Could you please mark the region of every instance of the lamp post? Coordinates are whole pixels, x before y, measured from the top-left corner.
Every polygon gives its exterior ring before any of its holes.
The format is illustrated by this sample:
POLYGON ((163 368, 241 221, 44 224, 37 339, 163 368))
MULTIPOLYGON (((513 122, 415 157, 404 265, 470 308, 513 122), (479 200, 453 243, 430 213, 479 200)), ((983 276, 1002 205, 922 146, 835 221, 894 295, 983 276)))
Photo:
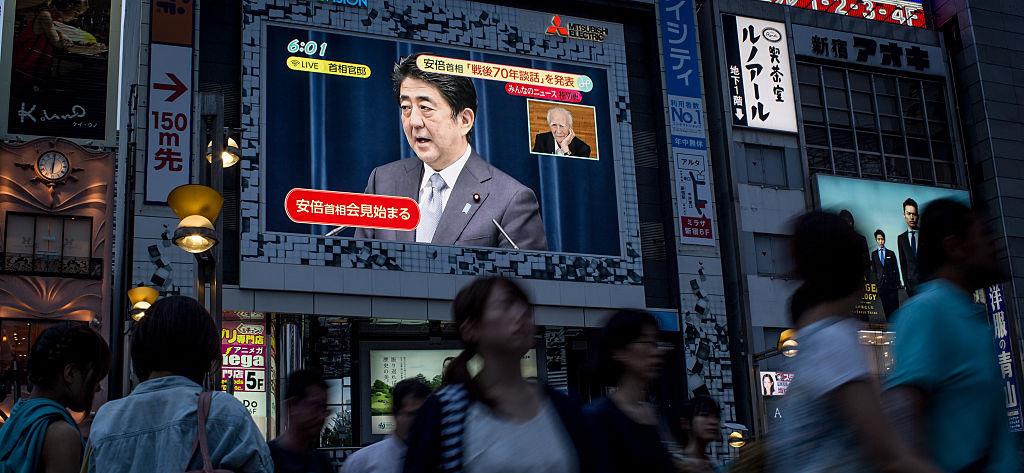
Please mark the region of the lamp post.
POLYGON ((141 285, 129 290, 127 294, 131 305, 129 316, 136 322, 140 321, 146 314, 146 310, 155 302, 159 296, 159 292, 153 288, 141 285))
MULTIPOLYGON (((174 243, 184 250, 195 255, 197 265, 195 285, 197 299, 208 309, 219 333, 222 326, 223 309, 222 305, 223 263, 222 247, 217 244, 223 240, 223 231, 220 216, 223 203, 223 169, 232 166, 240 160, 240 151, 236 141, 227 136, 229 132, 224 126, 224 99, 221 93, 200 93, 201 119, 199 143, 208 143, 203 153, 205 160, 199 160, 199 184, 190 184, 176 187, 168 197, 168 203, 180 220, 173 237, 174 243), (205 289, 209 283, 209 299, 205 289)), ((211 373, 213 389, 219 389, 222 383, 221 367, 218 363, 211 373)))

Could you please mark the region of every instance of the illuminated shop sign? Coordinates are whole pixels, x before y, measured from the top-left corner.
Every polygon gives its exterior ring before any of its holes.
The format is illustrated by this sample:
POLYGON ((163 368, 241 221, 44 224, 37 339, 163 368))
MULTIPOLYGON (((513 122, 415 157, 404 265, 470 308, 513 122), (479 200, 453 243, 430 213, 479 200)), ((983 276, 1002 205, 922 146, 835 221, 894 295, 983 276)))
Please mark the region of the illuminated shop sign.
POLYGON ((800 8, 871 20, 923 28, 927 25, 922 3, 918 1, 906 0, 881 1, 863 0, 761 0, 768 2, 800 8))
POLYGON ((818 28, 795 25, 792 28, 796 54, 875 67, 937 75, 943 75, 942 50, 938 47, 861 35, 818 28))

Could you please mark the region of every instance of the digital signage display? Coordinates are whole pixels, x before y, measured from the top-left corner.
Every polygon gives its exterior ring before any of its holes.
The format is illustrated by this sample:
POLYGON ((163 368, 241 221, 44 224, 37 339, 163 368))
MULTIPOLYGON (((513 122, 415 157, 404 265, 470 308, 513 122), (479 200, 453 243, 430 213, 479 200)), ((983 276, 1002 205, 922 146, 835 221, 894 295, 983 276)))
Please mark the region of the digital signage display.
POLYGON ((438 245, 503 248, 596 255, 621 256, 619 188, 612 136, 618 110, 611 104, 608 69, 600 66, 455 48, 386 38, 269 24, 265 29, 261 164, 264 168, 265 231, 282 233, 339 236, 438 245), (392 71, 408 57, 424 76, 393 84, 392 71), (468 136, 469 149, 461 140, 468 136))
POLYGON ((908 296, 913 294, 920 282, 916 257, 920 214, 932 201, 942 198, 952 198, 970 205, 969 193, 961 190, 857 179, 819 174, 815 176, 819 204, 822 209, 838 213, 852 222, 856 230, 864 239, 870 261, 866 276, 868 286, 864 301, 858 308, 862 315, 870 319, 883 315, 878 321, 886 321, 908 296), (878 314, 867 313, 874 308, 878 314))
MULTIPOLYGON (((376 435, 389 434, 394 428, 394 419, 392 415, 392 390, 397 383, 407 378, 418 378, 434 391, 441 386, 443 372, 451 361, 462 352, 458 349, 414 349, 412 350, 370 350, 370 394, 371 434, 376 435)), ((536 350, 532 349, 521 360, 521 370, 523 377, 528 380, 535 380, 538 375, 536 350)), ((478 372, 481 366, 470 363, 469 369, 471 373, 478 372)))
POLYGON ((800 8, 865 19, 923 28, 927 26, 923 5, 921 1, 911 0, 887 0, 883 1, 869 0, 761 0, 768 2, 800 8))

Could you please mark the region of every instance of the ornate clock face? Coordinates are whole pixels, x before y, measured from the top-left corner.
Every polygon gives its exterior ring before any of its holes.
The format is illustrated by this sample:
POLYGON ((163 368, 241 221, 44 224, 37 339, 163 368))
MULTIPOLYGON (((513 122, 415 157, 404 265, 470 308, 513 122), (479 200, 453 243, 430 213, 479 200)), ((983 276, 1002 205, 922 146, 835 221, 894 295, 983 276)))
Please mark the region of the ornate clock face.
POLYGON ((36 167, 40 176, 49 181, 59 181, 65 178, 70 171, 70 164, 68 158, 62 153, 55 151, 47 151, 41 155, 38 159, 36 167))

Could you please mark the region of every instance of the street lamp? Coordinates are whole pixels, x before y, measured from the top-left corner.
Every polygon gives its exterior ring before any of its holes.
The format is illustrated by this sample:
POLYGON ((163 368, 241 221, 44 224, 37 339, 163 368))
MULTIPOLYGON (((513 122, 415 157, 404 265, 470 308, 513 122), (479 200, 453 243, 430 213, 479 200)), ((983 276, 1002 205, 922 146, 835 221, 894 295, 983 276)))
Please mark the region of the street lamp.
POLYGON ((173 242, 187 252, 195 254, 203 253, 211 249, 219 242, 213 223, 220 213, 224 200, 220 194, 210 187, 194 184, 188 184, 174 188, 168 196, 167 201, 172 210, 181 220, 173 235, 173 242))
POLYGON ((127 295, 131 304, 131 310, 129 314, 134 321, 139 322, 145 315, 146 310, 158 299, 159 293, 156 289, 140 285, 128 291, 127 295))
MULTIPOLYGON (((221 154, 221 162, 223 168, 229 168, 240 161, 241 152, 237 142, 232 138, 228 136, 226 149, 221 154)), ((213 150, 214 144, 212 140, 208 144, 205 155, 208 162, 213 164, 213 150)))
POLYGON ((734 431, 728 435, 728 446, 735 448, 740 448, 742 447, 747 443, 742 433, 738 431, 734 431))
POLYGON ((795 336, 796 334, 796 329, 787 329, 782 332, 780 336, 777 348, 785 357, 793 357, 797 355, 798 351, 798 343, 795 336))

